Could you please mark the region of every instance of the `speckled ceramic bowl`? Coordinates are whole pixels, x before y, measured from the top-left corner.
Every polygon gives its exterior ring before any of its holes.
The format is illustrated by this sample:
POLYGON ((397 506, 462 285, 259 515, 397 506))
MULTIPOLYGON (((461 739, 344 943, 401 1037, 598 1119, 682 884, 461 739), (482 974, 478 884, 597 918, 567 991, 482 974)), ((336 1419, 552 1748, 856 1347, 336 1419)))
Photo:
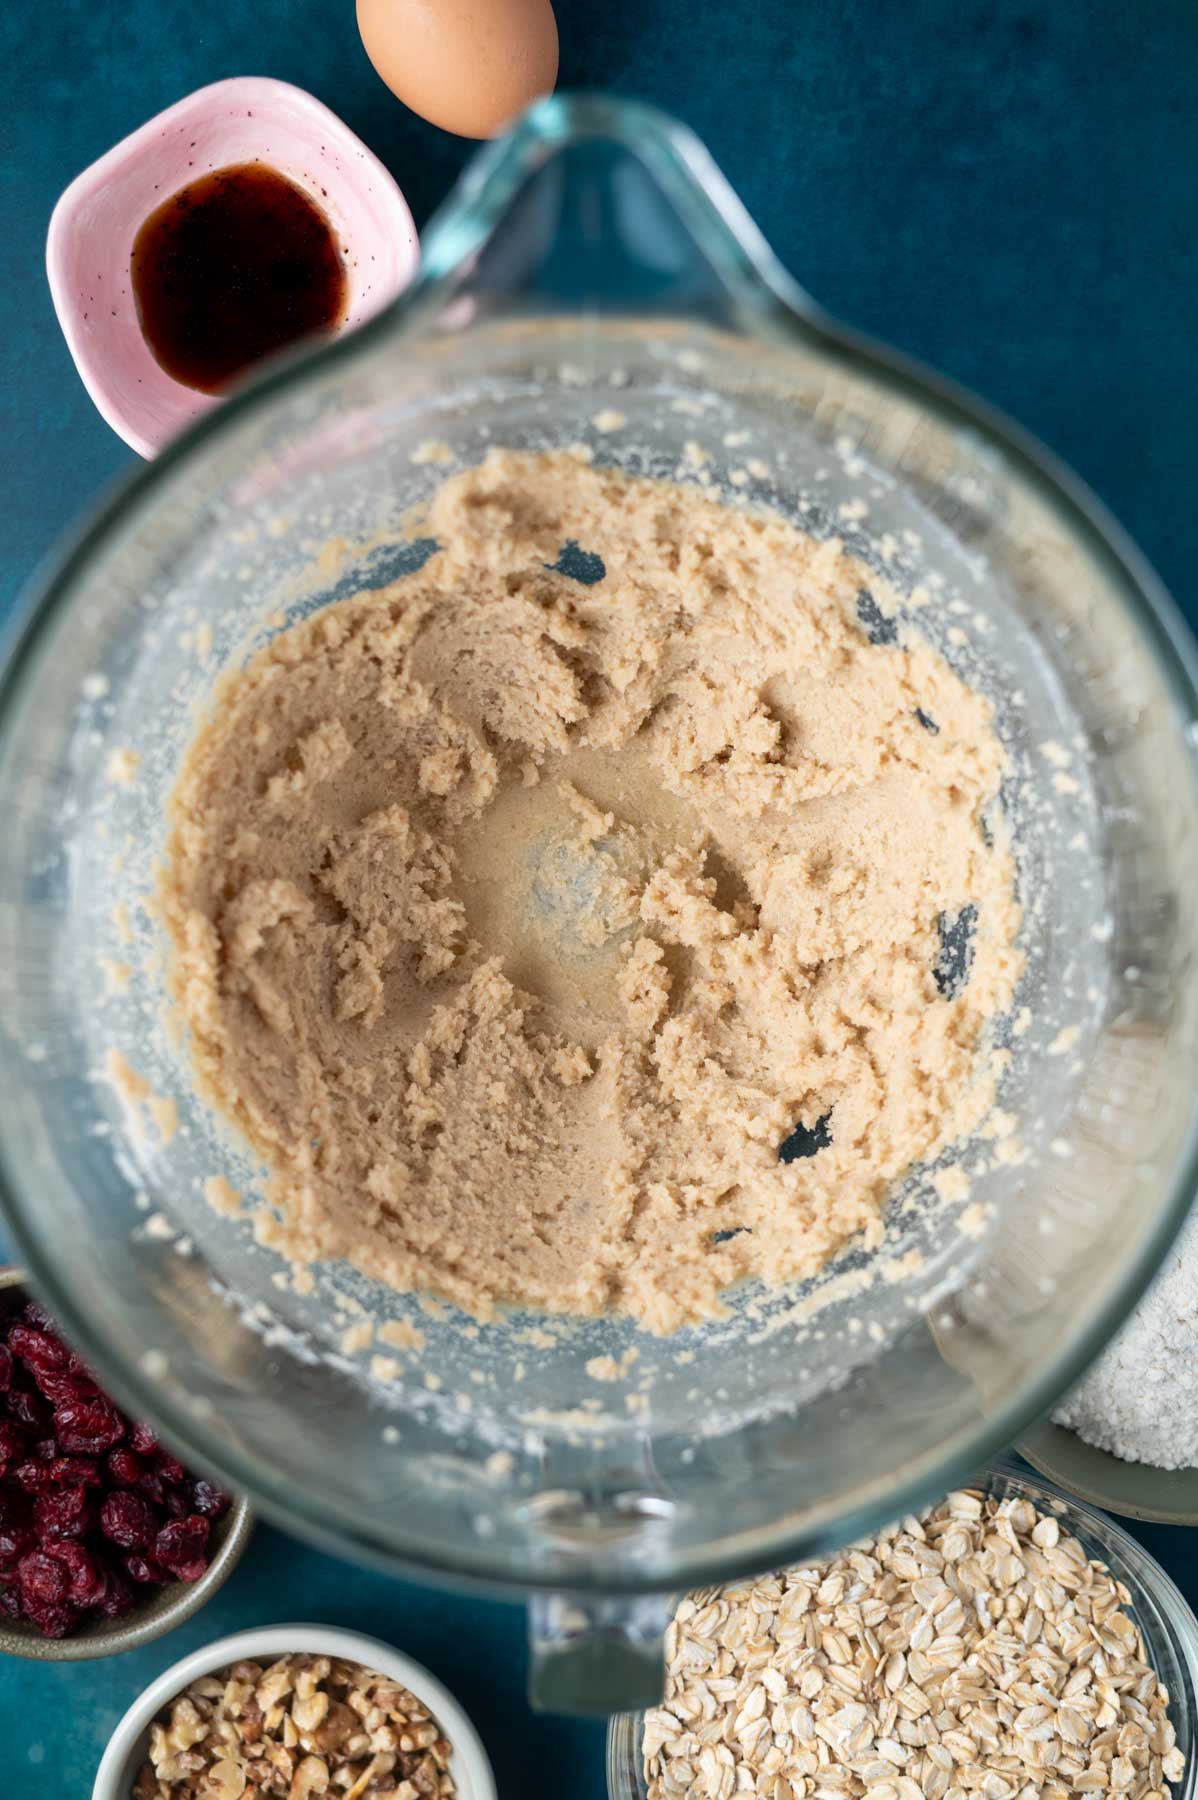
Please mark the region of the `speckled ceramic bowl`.
MULTIPOLYGON (((163 1635, 199 1611, 224 1582, 243 1555, 254 1521, 245 1499, 234 1499, 229 1510, 213 1529, 211 1560, 203 1576, 195 1582, 177 1582, 148 1590, 146 1602, 112 1623, 102 1622, 62 1639, 45 1639, 30 1626, 4 1618, 0 1623, 0 1653, 47 1661, 80 1661, 98 1658, 137 1648, 163 1635)), ((0 1269, 0 1289, 25 1286, 25 1276, 20 1269, 0 1269)))
POLYGON ((1085 1442, 1077 1433, 1047 1420, 1025 1435, 1016 1446, 1029 1463, 1059 1486, 1104 1510, 1136 1519, 1187 1526, 1198 1525, 1198 1469, 1165 1470, 1148 1464, 1126 1461, 1085 1442))

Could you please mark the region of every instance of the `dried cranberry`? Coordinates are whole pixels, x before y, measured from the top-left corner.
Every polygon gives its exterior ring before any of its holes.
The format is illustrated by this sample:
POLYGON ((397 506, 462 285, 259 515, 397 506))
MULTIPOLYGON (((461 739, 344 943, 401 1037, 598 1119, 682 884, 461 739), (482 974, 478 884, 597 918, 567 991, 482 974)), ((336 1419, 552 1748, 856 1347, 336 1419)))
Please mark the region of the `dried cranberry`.
POLYGON ((13 1419, 0 1419, 0 1477, 8 1466, 25 1459, 31 1447, 29 1432, 13 1419))
POLYGON ((65 1369, 70 1362, 72 1353, 56 1334, 25 1324, 17 1324, 9 1331, 8 1342, 10 1349, 35 1371, 42 1369, 65 1369))
POLYGON ((107 1494, 100 1508, 100 1528, 105 1537, 126 1550, 144 1550, 153 1543, 158 1531, 158 1519, 149 1503, 140 1495, 129 1491, 120 1490, 107 1494))
POLYGON ((31 1515, 30 1504, 23 1494, 15 1491, 10 1487, 0 1487, 0 1529, 18 1520, 24 1520, 31 1515))
POLYGON ((103 1594, 96 1604, 101 1615, 107 1618, 116 1618, 131 1610, 136 1603, 136 1592, 124 1572, 110 1564, 97 1561, 105 1582, 103 1594))
POLYGON ((62 1450, 68 1453, 89 1456, 100 1454, 114 1447, 125 1436, 125 1423, 116 1408, 103 1395, 90 1400, 63 1402, 54 1411, 55 1432, 62 1450))
POLYGON ((30 1502, 24 1494, 12 1489, 0 1490, 0 1567, 7 1567, 35 1546, 36 1542, 30 1502))
POLYGON ((30 1387, 20 1386, 13 1384, 6 1397, 7 1409, 15 1420, 39 1437, 47 1436, 52 1426, 52 1413, 50 1405, 42 1395, 30 1387))
POLYGON ((40 1632, 43 1637, 57 1639, 70 1635, 75 1629, 79 1621, 79 1614, 77 1609, 68 1604, 41 1606, 34 1606, 25 1601, 25 1616, 40 1632))
POLYGON ((191 1501, 193 1511, 213 1521, 222 1517, 229 1508, 230 1500, 228 1495, 203 1478, 197 1478, 191 1485, 191 1501))
MULTIPOLYGON (((63 1369, 44 1370, 35 1368, 34 1377, 40 1392, 54 1405, 66 1402, 81 1402, 97 1398, 100 1393, 98 1386, 83 1367, 70 1366, 63 1369)), ((71 1358, 73 1366, 76 1359, 71 1358)))
POLYGON ((93 1458, 59 1456, 47 1465, 52 1486, 79 1485, 87 1487, 101 1487, 105 1485, 103 1472, 99 1462, 93 1458))
POLYGON ((94 1507, 91 1495, 84 1486, 60 1488, 39 1496, 35 1502, 34 1515, 36 1529, 42 1540, 81 1538, 91 1527, 94 1521, 94 1507))
POLYGON ((47 1550, 37 1549, 23 1555, 17 1566, 18 1575, 23 1603, 30 1613, 35 1608, 58 1606, 66 1600, 70 1584, 69 1570, 57 1557, 47 1550))
POLYGON ((130 1428, 128 1442, 133 1451, 142 1456, 147 1457, 156 1453, 159 1447, 157 1438, 152 1428, 145 1424, 134 1422, 130 1428))
POLYGON ((182 1463, 165 1451, 159 1453, 155 1463, 155 1471, 164 1485, 173 1487, 182 1484, 186 1479, 186 1471, 182 1463))
POLYGON ((71 1580, 67 1598, 71 1604, 84 1608, 97 1605, 104 1595, 107 1583, 105 1572, 93 1555, 81 1544, 74 1542, 63 1542, 54 1545, 50 1552, 67 1568, 71 1580))
POLYGON ((125 1557, 124 1566, 129 1576, 136 1582, 145 1584, 164 1585, 172 1579, 169 1573, 151 1558, 139 1553, 134 1553, 125 1557))
POLYGON ((191 1497, 184 1485, 166 1489, 164 1496, 164 1509, 169 1519, 176 1520, 190 1516, 193 1511, 191 1497))
POLYGON ((137 1486, 146 1472, 145 1464, 139 1456, 125 1444, 110 1451, 106 1463, 107 1474, 114 1483, 121 1486, 137 1486))
POLYGON ((160 1563, 181 1580, 190 1581, 198 1579, 207 1567, 206 1549, 210 1528, 208 1520, 198 1515, 193 1515, 184 1519, 168 1522, 158 1533, 154 1548, 155 1556, 160 1563))
POLYGON ((36 1495, 49 1491, 53 1484, 51 1474, 52 1465, 30 1458, 22 1462, 9 1466, 6 1479, 16 1484, 25 1494, 36 1495))
POLYGON ((170 1451, 160 1446, 152 1426, 130 1422, 101 1390, 87 1367, 62 1339, 50 1317, 38 1303, 0 1293, 0 1617, 22 1618, 49 1637, 62 1637, 90 1618, 115 1619, 138 1605, 147 1588, 200 1578, 207 1566, 211 1522, 226 1512, 230 1500, 210 1481, 194 1477, 170 1451))

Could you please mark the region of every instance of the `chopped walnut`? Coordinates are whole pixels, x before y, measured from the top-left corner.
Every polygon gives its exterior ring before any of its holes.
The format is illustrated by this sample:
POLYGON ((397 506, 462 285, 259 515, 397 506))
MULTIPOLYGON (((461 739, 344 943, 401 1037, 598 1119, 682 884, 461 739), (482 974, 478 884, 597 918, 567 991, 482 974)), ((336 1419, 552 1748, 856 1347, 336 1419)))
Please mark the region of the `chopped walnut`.
POLYGON ((452 1748, 429 1711, 411 1692, 388 1678, 345 1660, 292 1654, 267 1666, 245 1661, 198 1680, 166 1707, 151 1727, 149 1758, 141 1767, 132 1790, 133 1800, 364 1800, 449 1800, 456 1790, 449 1766, 452 1748))

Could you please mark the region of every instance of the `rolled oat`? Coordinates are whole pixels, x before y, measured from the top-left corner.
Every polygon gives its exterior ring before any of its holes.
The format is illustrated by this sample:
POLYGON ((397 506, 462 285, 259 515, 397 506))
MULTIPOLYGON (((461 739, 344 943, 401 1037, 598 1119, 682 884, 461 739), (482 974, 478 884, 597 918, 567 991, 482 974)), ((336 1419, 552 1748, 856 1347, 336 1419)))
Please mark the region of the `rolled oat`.
POLYGON ((1127 1613, 1129 1590, 1027 1501, 963 1491, 825 1562, 731 1587, 700 1591, 681 1602, 666 1635, 667 1687, 664 1704, 645 1715, 642 1747, 650 1800, 727 1800, 742 1793, 783 1800, 1067 1800, 1098 1793, 1116 1800, 1164 1800, 1185 1769, 1168 1714, 1169 1695, 1151 1667, 1140 1632, 1127 1613))

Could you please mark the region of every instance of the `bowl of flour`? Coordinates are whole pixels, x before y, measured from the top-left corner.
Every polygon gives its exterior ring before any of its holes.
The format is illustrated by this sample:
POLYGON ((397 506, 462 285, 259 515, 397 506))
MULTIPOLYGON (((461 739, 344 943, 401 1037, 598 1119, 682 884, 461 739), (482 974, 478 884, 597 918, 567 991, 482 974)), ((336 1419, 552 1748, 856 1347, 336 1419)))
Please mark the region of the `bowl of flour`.
POLYGON ((1151 1289, 1122 1330, 1048 1419, 1021 1440, 1020 1451, 1043 1473, 1086 1500, 1124 1516, 1185 1525, 1198 1524, 1198 1211, 1192 1212, 1151 1289))

